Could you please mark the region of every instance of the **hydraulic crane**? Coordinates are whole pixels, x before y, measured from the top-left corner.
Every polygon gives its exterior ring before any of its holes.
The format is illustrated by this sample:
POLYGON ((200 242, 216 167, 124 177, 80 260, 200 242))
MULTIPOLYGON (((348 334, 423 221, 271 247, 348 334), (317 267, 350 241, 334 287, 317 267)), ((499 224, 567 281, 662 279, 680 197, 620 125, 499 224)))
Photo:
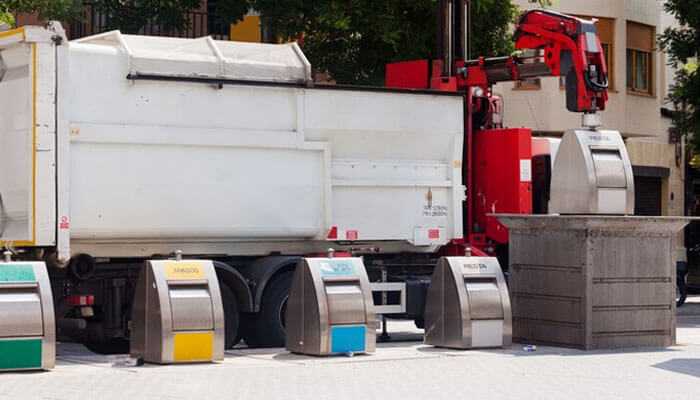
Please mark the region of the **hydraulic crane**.
POLYGON ((604 110, 608 99, 608 78, 603 49, 597 34, 595 22, 547 10, 538 9, 525 12, 518 21, 514 33, 515 47, 520 54, 502 57, 469 59, 469 34, 470 0, 440 0, 438 41, 439 59, 402 62, 387 65, 386 86, 413 89, 428 89, 463 93, 465 97, 465 130, 463 167, 463 181, 468 189, 464 209, 464 243, 455 243, 448 253, 462 245, 469 244, 474 254, 496 254, 507 245, 508 237, 507 230, 494 218, 487 215, 495 212, 532 213, 532 142, 530 129, 502 129, 502 100, 493 93, 492 86, 497 83, 542 77, 565 77, 566 107, 569 111, 583 114, 583 126, 593 129, 600 125, 598 112, 604 110))

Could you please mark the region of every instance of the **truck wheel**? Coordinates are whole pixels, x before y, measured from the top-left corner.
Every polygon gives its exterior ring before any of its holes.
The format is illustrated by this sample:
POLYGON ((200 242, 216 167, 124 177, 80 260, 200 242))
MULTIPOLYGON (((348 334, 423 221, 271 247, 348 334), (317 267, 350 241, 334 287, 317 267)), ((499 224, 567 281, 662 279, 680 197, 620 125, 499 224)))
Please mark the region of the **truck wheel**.
POLYGON ((240 314, 237 300, 231 288, 223 282, 220 282, 221 295, 223 304, 225 325, 225 349, 233 348, 241 339, 239 331, 240 323, 240 314))
POLYGON ((270 283, 265 290, 261 305, 261 311, 251 319, 249 328, 244 330, 244 341, 251 347, 284 347, 286 337, 285 324, 285 318, 287 302, 293 276, 293 272, 286 272, 281 274, 270 283))

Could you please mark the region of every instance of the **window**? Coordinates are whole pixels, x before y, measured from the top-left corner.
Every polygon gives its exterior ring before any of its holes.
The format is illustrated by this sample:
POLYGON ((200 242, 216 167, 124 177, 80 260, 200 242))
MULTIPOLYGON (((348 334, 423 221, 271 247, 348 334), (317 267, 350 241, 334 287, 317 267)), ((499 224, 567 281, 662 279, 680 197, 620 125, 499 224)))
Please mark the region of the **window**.
POLYGON ((628 92, 635 94, 650 95, 654 94, 653 89, 654 81, 653 77, 654 69, 654 44, 655 34, 654 27, 631 22, 627 23, 627 33, 626 70, 627 85, 628 92))
POLYGON ((596 25, 603 50, 608 73, 609 87, 611 90, 615 90, 615 47, 614 43, 615 31, 615 19, 595 17, 598 21, 596 25))

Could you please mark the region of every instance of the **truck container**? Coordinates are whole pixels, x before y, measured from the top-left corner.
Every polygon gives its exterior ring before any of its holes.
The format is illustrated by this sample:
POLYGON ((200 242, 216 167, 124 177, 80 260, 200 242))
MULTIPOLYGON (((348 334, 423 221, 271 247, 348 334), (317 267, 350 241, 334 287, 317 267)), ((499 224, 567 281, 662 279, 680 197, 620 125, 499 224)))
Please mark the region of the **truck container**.
POLYGON ((0 33, 0 245, 11 249, 19 259, 42 259, 49 262, 56 303, 59 336, 95 345, 127 339, 134 286, 143 260, 166 258, 179 250, 188 257, 214 259, 221 284, 226 316, 227 346, 235 344, 243 336, 252 345, 281 345, 284 339, 284 312, 291 273, 299 257, 335 250, 365 257, 379 314, 421 320, 424 295, 437 254, 462 240, 465 190, 462 180, 465 100, 462 93, 314 85, 308 61, 295 43, 277 45, 125 35, 115 31, 68 42, 59 23, 41 27, 27 27, 0 33))

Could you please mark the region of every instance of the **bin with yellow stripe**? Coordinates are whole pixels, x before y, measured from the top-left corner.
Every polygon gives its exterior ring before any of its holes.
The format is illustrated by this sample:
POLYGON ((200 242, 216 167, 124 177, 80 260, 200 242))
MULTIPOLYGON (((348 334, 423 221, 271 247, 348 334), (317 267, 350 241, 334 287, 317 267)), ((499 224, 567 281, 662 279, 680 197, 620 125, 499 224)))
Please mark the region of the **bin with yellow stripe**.
POLYGON ((222 300, 213 262, 201 260, 159 260, 161 261, 146 261, 137 285, 133 309, 131 343, 131 356, 142 359, 146 362, 162 364, 207 362, 222 361, 224 356, 224 317, 222 300))

